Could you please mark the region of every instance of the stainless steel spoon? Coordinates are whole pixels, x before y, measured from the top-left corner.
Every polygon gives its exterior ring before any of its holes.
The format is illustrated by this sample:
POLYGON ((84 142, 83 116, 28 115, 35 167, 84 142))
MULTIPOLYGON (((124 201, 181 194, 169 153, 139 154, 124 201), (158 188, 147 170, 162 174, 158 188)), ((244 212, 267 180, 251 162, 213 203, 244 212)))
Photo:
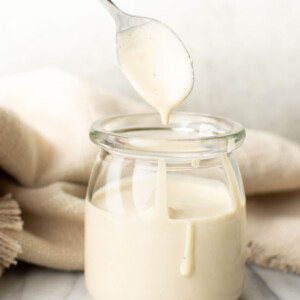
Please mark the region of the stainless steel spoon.
MULTIPOLYGON (((184 97, 178 96, 178 102, 171 105, 171 109, 167 112, 162 113, 158 107, 154 105, 151 101, 149 102, 146 98, 142 96, 147 102, 160 112, 162 119, 163 123, 167 123, 169 118, 169 114, 174 107, 178 105, 188 96, 192 89, 194 82, 194 73, 192 63, 189 55, 187 50, 184 45, 175 33, 167 26, 156 20, 151 18, 145 17, 134 16, 126 13, 121 10, 110 0, 100 0, 100 1, 113 18, 115 22, 116 26, 117 36, 121 33, 134 27, 138 27, 146 24, 150 22, 154 22, 161 25, 170 32, 173 36, 174 40, 178 40, 186 54, 189 59, 190 67, 190 76, 188 80, 190 80, 190 84, 188 88, 184 92, 184 97)), ((132 84, 136 82, 137 74, 128 75, 126 68, 124 69, 120 60, 118 49, 117 50, 117 56, 119 64, 124 73, 132 84)), ((172 68, 165 71, 170 74, 172 78, 172 72, 182 72, 182 66, 178 63, 178 68, 172 68)), ((166 50, 170 52, 170 56, 164 61, 170 61, 169 57, 172 57, 172 52, 175 50, 170 46, 166 46, 170 48, 166 50)), ((137 41, 136 48, 138 48, 139 41, 137 41)), ((173 65, 177 65, 175 60, 173 65)), ((151 70, 151 73, 157 73, 152 71, 154 70, 151 70)), ((142 49, 144 45, 140 45, 142 49)), ((152 65, 155 66, 155 61, 152 65)), ((175 80, 175 84, 177 84, 175 80)))

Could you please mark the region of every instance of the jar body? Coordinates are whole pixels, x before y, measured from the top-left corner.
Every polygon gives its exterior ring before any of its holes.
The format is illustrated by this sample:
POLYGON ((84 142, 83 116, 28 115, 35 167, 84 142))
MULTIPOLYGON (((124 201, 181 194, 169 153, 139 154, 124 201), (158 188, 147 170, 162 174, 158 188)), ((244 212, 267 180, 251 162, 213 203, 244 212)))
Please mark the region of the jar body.
POLYGON ((243 290, 245 258, 245 196, 238 167, 232 153, 223 153, 207 158, 170 158, 166 159, 154 158, 129 157, 101 150, 94 165, 89 184, 86 205, 85 234, 85 277, 88 290, 94 300, 154 300, 158 299, 175 300, 237 300, 243 290))

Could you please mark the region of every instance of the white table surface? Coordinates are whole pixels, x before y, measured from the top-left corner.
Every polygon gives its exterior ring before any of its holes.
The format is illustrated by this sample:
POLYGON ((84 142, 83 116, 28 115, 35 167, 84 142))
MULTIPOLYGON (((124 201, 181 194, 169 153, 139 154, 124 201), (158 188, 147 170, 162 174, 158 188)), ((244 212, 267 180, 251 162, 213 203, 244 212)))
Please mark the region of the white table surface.
MULTIPOLYGON (((29 265, 21 263, 18 267, 14 267, 7 271, 0 280, 0 300, 91 300, 87 292, 84 281, 84 276, 82 272, 68 272, 56 271, 29 265)), ((300 276, 274 271, 267 270, 254 266, 247 266, 246 271, 245 290, 240 300, 300 300, 300 276)))

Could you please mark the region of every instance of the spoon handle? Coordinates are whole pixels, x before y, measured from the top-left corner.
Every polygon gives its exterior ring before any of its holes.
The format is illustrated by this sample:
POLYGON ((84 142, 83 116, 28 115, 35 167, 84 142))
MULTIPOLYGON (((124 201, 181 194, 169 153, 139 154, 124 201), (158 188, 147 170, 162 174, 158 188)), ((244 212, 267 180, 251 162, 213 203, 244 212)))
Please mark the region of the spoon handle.
POLYGON ((120 9, 110 0, 99 0, 106 10, 107 10, 114 20, 116 25, 117 32, 119 32, 135 26, 141 25, 146 23, 150 21, 152 19, 148 18, 135 16, 128 14, 124 12, 120 9))
POLYGON ((117 24, 119 24, 126 14, 122 11, 110 0, 99 0, 112 17, 116 23, 117 24))

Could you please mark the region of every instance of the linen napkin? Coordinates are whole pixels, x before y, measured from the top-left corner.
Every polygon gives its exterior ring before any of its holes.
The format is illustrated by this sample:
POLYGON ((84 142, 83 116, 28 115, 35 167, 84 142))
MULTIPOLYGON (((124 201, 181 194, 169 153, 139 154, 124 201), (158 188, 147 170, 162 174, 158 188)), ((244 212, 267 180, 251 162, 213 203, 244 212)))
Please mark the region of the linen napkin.
MULTIPOLYGON (((88 134, 91 123, 97 119, 115 114, 141 112, 146 110, 144 106, 120 96, 116 97, 66 72, 51 70, 43 70, 0 80, 0 194, 13 203, 14 213, 6 212, 4 220, 0 210, 0 225, 9 216, 14 218, 14 229, 0 228, 0 233, 6 236, 15 246, 14 251, 8 251, 7 244, 0 243, 0 264, 7 266, 14 261, 16 254, 20 260, 48 267, 67 270, 83 270, 83 254, 84 198, 91 168, 98 149, 89 139, 88 134), (19 218, 18 204, 21 208, 24 225, 21 232, 21 222, 19 218)), ((247 260, 262 266, 300 273, 300 146, 273 134, 260 131, 248 130, 245 144, 237 153, 248 197, 247 219, 247 260)))

